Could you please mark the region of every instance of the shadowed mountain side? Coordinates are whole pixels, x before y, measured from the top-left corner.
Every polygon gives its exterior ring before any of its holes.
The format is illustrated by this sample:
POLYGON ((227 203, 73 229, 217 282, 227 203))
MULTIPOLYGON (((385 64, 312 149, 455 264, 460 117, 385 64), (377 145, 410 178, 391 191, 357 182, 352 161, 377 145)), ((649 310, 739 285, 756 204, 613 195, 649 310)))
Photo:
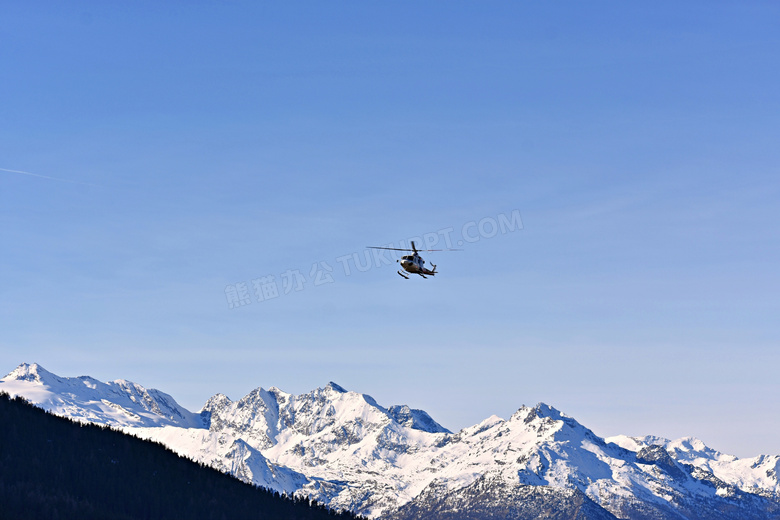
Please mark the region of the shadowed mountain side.
POLYGON ((518 520, 536 520, 542 518, 550 520, 614 520, 618 518, 591 500, 583 493, 577 490, 556 488, 545 486, 514 486, 508 485, 500 479, 492 479, 481 477, 471 485, 452 492, 443 492, 435 484, 431 485, 413 501, 403 506, 382 520, 414 520, 424 518, 428 520, 476 520, 491 519, 518 520))

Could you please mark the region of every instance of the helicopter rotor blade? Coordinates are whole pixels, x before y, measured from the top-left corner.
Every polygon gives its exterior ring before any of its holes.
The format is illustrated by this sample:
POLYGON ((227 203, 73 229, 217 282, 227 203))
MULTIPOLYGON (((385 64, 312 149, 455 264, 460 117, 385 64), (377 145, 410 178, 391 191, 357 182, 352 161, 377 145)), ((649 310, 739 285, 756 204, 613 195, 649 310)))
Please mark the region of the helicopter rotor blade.
POLYGON ((367 248, 376 249, 392 250, 403 251, 423 252, 440 251, 463 251, 463 249, 432 249, 422 250, 412 249, 398 248, 384 247, 370 246, 366 246, 367 248))
POLYGON ((378 249, 392 250, 403 251, 411 251, 410 249, 394 248, 386 247, 366 246, 367 248, 378 249))

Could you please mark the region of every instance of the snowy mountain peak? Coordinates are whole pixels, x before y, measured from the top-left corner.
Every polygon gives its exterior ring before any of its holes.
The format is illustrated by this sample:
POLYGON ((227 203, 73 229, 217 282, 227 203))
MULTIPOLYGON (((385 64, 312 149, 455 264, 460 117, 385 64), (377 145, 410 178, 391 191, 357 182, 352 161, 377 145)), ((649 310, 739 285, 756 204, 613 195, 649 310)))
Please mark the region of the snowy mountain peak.
POLYGON ((425 411, 417 409, 412 409, 407 405, 395 405, 388 408, 388 413, 397 423, 410 428, 431 433, 453 433, 442 426, 430 417, 425 411))
POLYGON ((637 452, 649 446, 657 445, 661 446, 676 458, 687 462, 703 458, 715 460, 733 461, 737 459, 735 456, 722 453, 707 446, 704 442, 697 438, 693 437, 684 437, 673 441, 663 437, 653 436, 635 437, 621 436, 608 437, 605 441, 614 443, 626 449, 637 452))
POLYGON ((520 408, 510 417, 509 422, 519 421, 527 425, 536 424, 537 426, 542 423, 549 425, 557 421, 561 421, 565 416, 553 408, 543 403, 539 403, 534 407, 529 407, 524 405, 520 408))
POLYGON ((549 405, 540 402, 533 407, 523 406, 514 413, 509 421, 515 421, 520 420, 527 424, 535 420, 545 420, 548 422, 561 421, 572 426, 579 426, 576 420, 549 405))
POLYGON ((344 388, 337 384, 333 382, 329 382, 326 388, 334 391, 340 393, 346 393, 348 392, 344 388))
POLYGON ((721 459, 725 457, 731 460, 736 460, 735 456, 724 454, 707 446, 704 442, 697 438, 693 437, 685 437, 672 441, 665 440, 666 442, 662 443, 670 452, 675 453, 678 457, 684 454, 688 455, 703 456, 715 459, 721 459))
POLYGON ((44 384, 45 381, 52 379, 57 379, 57 376, 46 370, 36 363, 29 364, 27 363, 23 363, 3 378, 4 381, 24 381, 44 384))
POLYGON ((232 402, 225 394, 219 393, 211 397, 207 401, 203 406, 201 411, 205 410, 209 410, 222 407, 232 403, 232 402))
POLYGON ((541 402, 534 407, 534 411, 538 417, 549 418, 554 420, 558 420, 571 419, 570 417, 564 414, 555 408, 545 403, 541 402))

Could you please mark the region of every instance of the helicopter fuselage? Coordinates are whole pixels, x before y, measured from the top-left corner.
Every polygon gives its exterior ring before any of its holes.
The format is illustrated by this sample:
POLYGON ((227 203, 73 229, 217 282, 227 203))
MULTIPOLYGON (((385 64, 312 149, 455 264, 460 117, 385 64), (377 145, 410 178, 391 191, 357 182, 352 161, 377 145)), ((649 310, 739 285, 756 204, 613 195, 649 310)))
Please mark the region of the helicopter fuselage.
POLYGON ((400 264, 403 270, 413 274, 428 275, 435 275, 435 264, 432 271, 424 267, 425 261, 419 254, 416 253, 412 255, 405 255, 398 261, 400 264))

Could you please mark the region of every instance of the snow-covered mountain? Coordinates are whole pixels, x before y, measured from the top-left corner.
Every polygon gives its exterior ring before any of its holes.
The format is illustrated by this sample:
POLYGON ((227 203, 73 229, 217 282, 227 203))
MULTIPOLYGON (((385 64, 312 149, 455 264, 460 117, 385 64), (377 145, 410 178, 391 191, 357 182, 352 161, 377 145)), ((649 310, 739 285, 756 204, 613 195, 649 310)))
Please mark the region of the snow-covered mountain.
POLYGON ((157 427, 169 425, 190 428, 202 428, 203 422, 199 415, 191 413, 181 406, 169 395, 154 389, 148 390, 141 386, 125 380, 118 380, 108 383, 104 383, 87 376, 72 378, 63 378, 49 372, 37 364, 22 364, 0 381, 1 390, 12 395, 21 395, 42 408, 78 421, 105 424, 120 427, 157 427))
POLYGON ((517 519, 546 517, 555 518, 705 519, 780 519, 780 456, 741 459, 712 450, 696 439, 631 438, 622 436, 604 440, 566 414, 544 404, 521 408, 507 420, 493 416, 478 424, 452 434, 423 411, 403 406, 382 407, 369 396, 345 390, 334 383, 301 395, 292 395, 275 388, 258 388, 236 402, 221 394, 214 395, 197 414, 183 409, 169 395, 125 381, 103 383, 87 377, 61 378, 38 366, 23 364, 0 381, 0 391, 21 396, 54 413, 79 420, 111 425, 135 435, 164 443, 181 454, 228 472, 243 480, 283 492, 307 495, 336 508, 345 508, 367 516, 405 520, 415 518, 463 519, 493 517, 517 519))

